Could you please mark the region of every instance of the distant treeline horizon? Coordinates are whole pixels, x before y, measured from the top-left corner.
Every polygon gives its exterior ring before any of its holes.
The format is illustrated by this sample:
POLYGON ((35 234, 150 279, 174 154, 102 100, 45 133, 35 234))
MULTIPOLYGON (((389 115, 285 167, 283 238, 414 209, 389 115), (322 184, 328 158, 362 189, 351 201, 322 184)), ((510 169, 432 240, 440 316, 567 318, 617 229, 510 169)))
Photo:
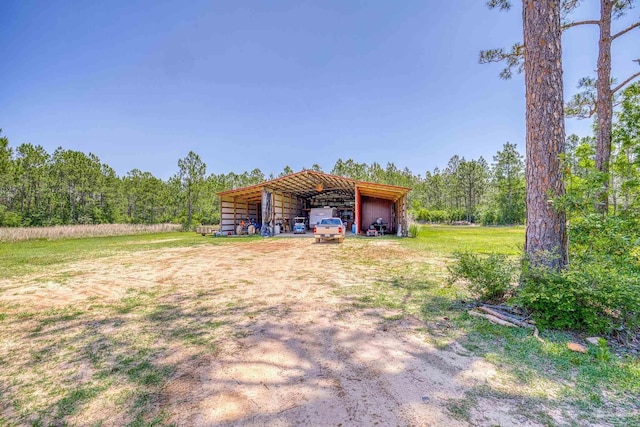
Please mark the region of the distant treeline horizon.
MULTIPOLYGON (((137 224, 180 223, 188 227, 197 224, 219 223, 220 213, 217 192, 252 185, 294 172, 288 165, 277 175, 266 175, 259 169, 237 173, 208 173, 206 166, 197 153, 191 152, 177 162, 177 172, 166 180, 155 177, 152 173, 134 169, 121 176, 94 154, 60 147, 50 154, 42 146, 24 143, 12 148, 8 138, 0 133, 0 227, 41 226, 77 224, 130 223, 137 224)), ((467 160, 464 156, 454 155, 445 166, 428 171, 424 175, 415 173, 407 168, 399 169, 392 161, 383 166, 376 162, 369 164, 339 158, 330 171, 324 171, 316 163, 309 169, 364 181, 411 187, 409 197, 410 213, 415 220, 434 222, 465 221, 496 225, 523 224, 525 217, 525 180, 524 159, 515 145, 507 142, 493 157, 493 163, 488 163, 483 157, 467 160)), ((576 156, 588 156, 588 147, 593 145, 592 139, 569 136, 567 158, 577 174, 583 165, 576 156)))
MULTIPOLYGON (((219 223, 219 205, 216 192, 252 185, 294 172, 288 165, 277 175, 266 175, 259 169, 237 173, 208 173, 206 166, 198 154, 191 152, 177 162, 177 172, 166 180, 155 177, 152 173, 134 169, 121 176, 94 154, 60 148, 50 153, 40 145, 24 143, 12 148, 7 137, 0 134, 0 226, 44 226, 70 224, 134 223, 152 224, 165 222, 180 223, 189 226, 200 223, 219 223)), ((407 168, 401 169, 391 162, 383 166, 376 162, 370 164, 357 162, 352 159, 338 159, 331 170, 325 171, 317 164, 312 165, 309 169, 364 181, 411 187, 409 201, 411 210, 416 219, 437 222, 457 220, 479 221, 482 214, 492 223, 519 224, 524 220, 524 163, 514 144, 507 143, 496 155, 492 166, 482 158, 469 160, 457 155, 452 157, 444 168, 417 174, 407 168)))

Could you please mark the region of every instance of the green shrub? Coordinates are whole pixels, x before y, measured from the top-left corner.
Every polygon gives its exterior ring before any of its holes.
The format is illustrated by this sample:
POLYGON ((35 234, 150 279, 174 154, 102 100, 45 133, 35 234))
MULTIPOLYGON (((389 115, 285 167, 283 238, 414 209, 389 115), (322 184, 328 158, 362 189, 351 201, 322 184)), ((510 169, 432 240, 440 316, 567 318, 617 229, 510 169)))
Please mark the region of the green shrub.
POLYGON ((441 223, 449 221, 450 216, 447 211, 441 210, 429 210, 424 208, 420 208, 412 211, 412 216, 416 221, 436 223, 441 223))
POLYGON ((493 209, 489 208, 484 210, 483 210, 480 215, 480 223, 483 225, 497 225, 499 222, 499 215, 497 211, 493 209))
POLYGON ((589 263, 574 261, 568 270, 560 272, 543 267, 532 267, 525 262, 516 299, 521 305, 532 310, 535 318, 541 326, 560 329, 584 330, 593 333, 627 332, 632 334, 640 325, 640 278, 599 263, 589 263))
POLYGON ((496 254, 492 254, 486 257, 482 257, 476 254, 469 252, 454 252, 455 261, 448 268, 451 282, 462 280, 468 282, 470 290, 475 294, 483 301, 498 301, 503 300, 508 293, 512 290, 512 280, 515 269, 513 263, 509 261, 505 255, 496 254))
POLYGON ((555 271, 540 267, 532 268, 529 262, 524 263, 516 300, 519 304, 532 310, 535 318, 541 326, 562 329, 584 330, 594 333, 634 334, 640 327, 640 221, 632 216, 613 215, 603 216, 598 214, 575 215, 570 222, 569 239, 570 264, 565 271, 555 271))
POLYGON ((408 228, 408 236, 412 238, 414 238, 418 236, 419 232, 419 227, 418 225, 414 223, 415 224, 410 224, 408 228))
POLYGON ((640 251, 640 222, 637 218, 617 216, 610 216, 604 217, 598 214, 591 214, 572 219, 570 229, 570 248, 572 260, 588 262, 596 262, 612 266, 617 266, 621 269, 635 268, 635 274, 640 274, 640 259, 637 255, 640 251))
POLYGON ((447 221, 448 219, 448 215, 446 211, 444 210, 433 210, 429 211, 430 221, 436 223, 442 223, 447 221))
MULTIPOLYGON (((423 208, 419 208, 411 210, 411 214, 414 219, 421 222, 440 223, 463 221, 467 220, 467 215, 464 209, 433 210, 430 210, 423 208)), ((475 215, 472 215, 470 219, 472 222, 475 221, 475 215)))
POLYGON ((430 217, 429 212, 427 209, 421 208, 416 210, 412 213, 412 214, 415 219, 415 220, 420 221, 426 222, 430 221, 430 217))
POLYGON ((80 216, 79 216, 76 222, 78 224, 82 224, 86 225, 88 224, 92 224, 93 222, 91 217, 87 215, 82 215, 80 216))
POLYGON ((9 227, 18 227, 22 225, 22 219, 20 215, 14 212, 8 210, 4 205, 0 205, 0 226, 9 227))
POLYGON ((465 209, 461 208, 457 209, 451 209, 447 211, 447 220, 450 222, 460 221, 464 221, 468 218, 467 217, 465 209))

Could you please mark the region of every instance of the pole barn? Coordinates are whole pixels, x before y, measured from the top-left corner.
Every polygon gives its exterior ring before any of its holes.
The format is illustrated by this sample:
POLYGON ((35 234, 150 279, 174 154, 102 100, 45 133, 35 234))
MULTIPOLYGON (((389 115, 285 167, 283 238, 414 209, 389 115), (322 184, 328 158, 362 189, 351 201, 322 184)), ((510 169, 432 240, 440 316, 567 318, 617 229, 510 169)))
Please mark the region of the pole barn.
MULTIPOLYGON (((365 234, 370 229, 387 234, 400 232, 403 236, 407 236, 407 196, 411 188, 360 181, 310 170, 303 171, 283 176, 257 185, 219 192, 220 202, 220 232, 224 234, 236 234, 243 231, 247 224, 257 224, 259 228, 275 230, 285 233, 291 232, 295 219, 305 218, 308 222, 312 210, 320 208, 332 208, 335 216, 340 217, 346 225, 348 231, 354 230, 356 234, 365 234)), ((312 229, 314 224, 306 224, 312 229)))

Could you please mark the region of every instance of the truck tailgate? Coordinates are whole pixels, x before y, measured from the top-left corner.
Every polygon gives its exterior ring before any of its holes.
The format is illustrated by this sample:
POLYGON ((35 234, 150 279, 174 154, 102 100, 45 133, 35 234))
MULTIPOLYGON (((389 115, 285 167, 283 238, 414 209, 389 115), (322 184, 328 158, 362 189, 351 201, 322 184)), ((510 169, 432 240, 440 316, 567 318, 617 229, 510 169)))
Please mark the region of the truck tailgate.
POLYGON ((324 225, 317 225, 316 228, 316 234, 327 235, 333 235, 340 234, 338 231, 338 226, 324 225))

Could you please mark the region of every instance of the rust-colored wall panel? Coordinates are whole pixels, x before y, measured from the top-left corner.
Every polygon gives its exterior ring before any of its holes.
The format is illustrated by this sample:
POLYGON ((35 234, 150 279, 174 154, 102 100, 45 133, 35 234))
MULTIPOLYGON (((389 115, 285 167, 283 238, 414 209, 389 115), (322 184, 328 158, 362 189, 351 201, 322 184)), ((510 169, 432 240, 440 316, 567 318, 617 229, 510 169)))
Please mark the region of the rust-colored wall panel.
POLYGON ((388 232, 393 232, 395 228, 395 224, 393 224, 392 217, 393 206, 394 202, 389 200, 373 198, 362 196, 361 213, 362 221, 360 225, 362 231, 366 231, 371 224, 376 221, 377 218, 382 218, 384 223, 388 224, 388 232))

